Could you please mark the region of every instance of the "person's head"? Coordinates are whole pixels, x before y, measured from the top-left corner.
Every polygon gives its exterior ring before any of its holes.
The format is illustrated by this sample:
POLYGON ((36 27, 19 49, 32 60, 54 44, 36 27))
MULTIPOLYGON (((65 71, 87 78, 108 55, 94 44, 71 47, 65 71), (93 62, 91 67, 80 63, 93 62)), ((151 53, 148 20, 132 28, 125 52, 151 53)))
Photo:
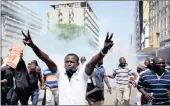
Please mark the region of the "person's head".
POLYGON ((36 71, 36 67, 38 66, 38 62, 36 60, 32 60, 31 62, 30 69, 32 71, 36 71))
POLYGON ((99 67, 103 65, 103 60, 104 59, 100 60, 97 64, 98 68, 99 67))
POLYGON ((68 71, 76 71, 79 65, 79 58, 76 54, 72 53, 70 53, 66 55, 64 61, 64 66, 67 72, 68 71))
POLYGON ((160 72, 160 74, 164 72, 165 70, 166 65, 165 60, 163 57, 159 56, 160 57, 155 57, 153 60, 153 67, 155 72, 159 74, 160 72))
POLYGON ((149 66, 151 63, 149 58, 147 58, 144 63, 146 66, 149 66))
POLYGON ((137 68, 137 72, 140 74, 143 70, 144 72, 147 67, 144 63, 143 63, 140 63, 137 68))
POLYGON ((127 66, 126 59, 123 57, 122 56, 119 60, 119 66, 123 68, 127 66))
POLYGON ((80 60, 81 62, 82 65, 85 61, 86 63, 86 59, 83 55, 80 60))
POLYGON ((31 63, 28 63, 28 69, 30 69, 31 65, 31 63))

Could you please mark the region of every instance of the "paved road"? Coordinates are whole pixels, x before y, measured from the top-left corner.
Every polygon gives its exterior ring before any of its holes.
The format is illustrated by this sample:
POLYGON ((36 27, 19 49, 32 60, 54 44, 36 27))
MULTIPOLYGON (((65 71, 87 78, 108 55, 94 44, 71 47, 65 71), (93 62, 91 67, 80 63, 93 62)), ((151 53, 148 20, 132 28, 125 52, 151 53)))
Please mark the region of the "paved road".
MULTIPOLYGON (((111 95, 108 93, 107 92, 105 89, 105 100, 104 105, 116 105, 114 104, 116 99, 115 98, 116 93, 114 87, 112 90, 112 94, 111 95)), ((131 97, 130 102, 131 105, 135 105, 136 95, 136 89, 134 88, 132 88, 131 96, 130 99, 131 97)), ((39 100, 38 105, 42 105, 43 95, 44 97, 44 91, 42 90, 40 90, 39 100)))
MULTIPOLYGON (((112 90, 112 94, 111 95, 108 93, 107 92, 105 89, 105 100, 104 105, 115 105, 116 98, 115 95, 116 97, 116 92, 114 88, 112 90)), ((130 105, 135 105, 136 97, 136 90, 137 92, 136 88, 132 88, 130 100, 130 105)))

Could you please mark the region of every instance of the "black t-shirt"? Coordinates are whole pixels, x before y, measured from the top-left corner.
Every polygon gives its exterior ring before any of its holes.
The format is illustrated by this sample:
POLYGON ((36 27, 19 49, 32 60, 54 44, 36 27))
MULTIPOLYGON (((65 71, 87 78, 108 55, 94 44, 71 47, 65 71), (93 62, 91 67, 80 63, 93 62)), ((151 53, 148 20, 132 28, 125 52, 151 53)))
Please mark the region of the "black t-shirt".
POLYGON ((16 88, 22 89, 29 88, 30 83, 28 82, 30 81, 29 78, 26 66, 24 60, 23 61, 22 57, 17 65, 15 72, 15 80, 16 88))
POLYGON ((13 78, 15 74, 15 69, 12 68, 8 66, 5 66, 1 68, 1 80, 5 79, 8 81, 4 83, 3 82, 1 86, 4 87, 13 87, 14 82, 13 78))
POLYGON ((41 71, 37 70, 35 71, 30 71, 29 73, 30 85, 31 89, 35 89, 38 88, 38 80, 41 80, 41 71))

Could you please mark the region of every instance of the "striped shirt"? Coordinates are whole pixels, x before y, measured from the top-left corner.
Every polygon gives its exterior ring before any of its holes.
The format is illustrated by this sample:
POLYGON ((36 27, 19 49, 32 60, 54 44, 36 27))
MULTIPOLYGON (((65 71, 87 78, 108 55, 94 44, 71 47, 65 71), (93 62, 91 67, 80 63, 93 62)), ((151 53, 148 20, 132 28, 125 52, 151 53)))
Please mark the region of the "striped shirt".
MULTIPOLYGON (((153 97, 154 95, 155 99, 153 99, 153 103, 151 104, 156 105, 170 105, 170 98, 169 100, 167 93, 166 95, 167 90, 170 90, 170 71, 165 70, 165 71, 159 79, 157 75, 155 72, 148 69, 148 71, 147 69, 144 73, 143 72, 140 76, 138 83, 138 89, 141 88, 142 88, 148 93, 154 92, 153 93, 153 97)), ((145 101, 145 105, 148 101, 145 98, 144 103, 145 101)))
POLYGON ((55 73, 53 73, 48 69, 46 70, 44 70, 43 73, 44 77, 46 77, 46 80, 45 85, 50 88, 58 88, 58 83, 57 78, 55 73))
POLYGON ((131 74, 132 76, 132 72, 133 73, 131 69, 127 68, 128 67, 124 68, 118 67, 118 68, 114 70, 113 75, 116 75, 116 83, 118 84, 125 85, 129 84, 129 78, 131 74))

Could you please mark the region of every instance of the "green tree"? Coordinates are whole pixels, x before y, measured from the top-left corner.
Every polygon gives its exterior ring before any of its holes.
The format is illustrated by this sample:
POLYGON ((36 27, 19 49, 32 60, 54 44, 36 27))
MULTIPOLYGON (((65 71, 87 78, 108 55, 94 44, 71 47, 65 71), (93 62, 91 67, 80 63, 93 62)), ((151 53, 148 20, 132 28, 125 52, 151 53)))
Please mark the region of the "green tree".
POLYGON ((60 38, 58 39, 71 40, 75 38, 80 36, 84 29, 84 27, 73 24, 57 24, 57 26, 56 24, 52 30, 53 33, 55 34, 60 38), (56 30, 58 27, 59 31, 56 30))

